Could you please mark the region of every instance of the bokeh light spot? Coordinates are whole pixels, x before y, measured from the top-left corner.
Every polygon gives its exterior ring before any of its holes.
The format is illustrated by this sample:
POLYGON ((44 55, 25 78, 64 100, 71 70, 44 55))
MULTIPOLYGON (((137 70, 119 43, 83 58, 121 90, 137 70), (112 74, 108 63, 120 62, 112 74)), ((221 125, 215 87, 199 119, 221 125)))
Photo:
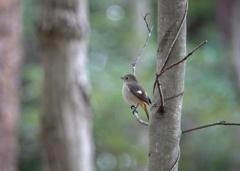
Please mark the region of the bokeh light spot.
POLYGON ((117 5, 112 5, 108 7, 106 11, 106 14, 109 19, 114 21, 118 21, 122 19, 123 19, 123 18, 125 14, 125 12, 121 6, 117 5))

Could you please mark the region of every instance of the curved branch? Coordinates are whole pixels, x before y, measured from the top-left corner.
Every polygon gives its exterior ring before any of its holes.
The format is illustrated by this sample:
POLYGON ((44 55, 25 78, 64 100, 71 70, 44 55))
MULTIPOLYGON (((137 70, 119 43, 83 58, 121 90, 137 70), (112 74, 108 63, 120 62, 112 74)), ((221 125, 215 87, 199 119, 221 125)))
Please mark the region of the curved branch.
POLYGON ((177 159, 174 164, 170 170, 171 171, 173 171, 179 161, 180 157, 180 147, 178 145, 178 154, 177 159))
POLYGON ((134 111, 133 114, 139 123, 144 124, 142 125, 148 126, 149 124, 149 123, 142 120, 140 118, 138 115, 137 111, 134 111))

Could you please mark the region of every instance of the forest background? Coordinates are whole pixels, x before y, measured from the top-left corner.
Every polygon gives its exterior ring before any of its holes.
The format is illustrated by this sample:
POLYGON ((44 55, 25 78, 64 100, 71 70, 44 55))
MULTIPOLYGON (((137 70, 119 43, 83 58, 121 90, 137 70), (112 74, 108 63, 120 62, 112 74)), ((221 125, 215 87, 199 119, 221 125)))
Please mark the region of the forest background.
MULTIPOLYGON (((156 29, 157 25, 157 1, 133 0, 135 1, 113 0, 89 0, 89 16, 91 31, 88 58, 88 75, 91 82, 91 103, 93 119, 93 135, 95 147, 95 161, 96 169, 100 171, 120 171, 125 170, 142 171, 147 169, 148 142, 147 127, 140 124, 134 118, 128 105, 123 101, 121 93, 122 83, 121 76, 131 72, 131 64, 140 51, 145 41, 148 31, 142 16, 149 12, 148 20, 149 24, 154 26, 153 34, 146 49, 138 63, 136 74, 138 78, 152 97, 151 91, 155 78, 157 39, 156 29)), ((187 52, 191 51, 194 47, 203 41, 208 39, 208 43, 187 60, 182 117, 182 130, 205 124, 222 120, 230 122, 240 122, 240 95, 236 77, 239 73, 234 72, 232 53, 232 31, 234 30, 233 7, 234 0, 203 1, 191 0, 189 4, 189 9, 187 19, 187 52)), ((40 102, 43 74, 41 64, 39 41, 37 35, 36 22, 39 12, 39 5, 36 1, 24 0, 22 5, 23 9, 23 35, 24 58, 21 75, 21 111, 19 125, 19 171, 42 171, 42 163, 39 137, 40 119, 40 102)), ((240 152, 240 134, 239 127, 231 127, 217 126, 182 135, 181 141, 181 157, 178 170, 213 171, 237 170, 240 166, 239 156, 240 152)), ((144 113, 139 109, 141 119, 146 119, 144 113)))

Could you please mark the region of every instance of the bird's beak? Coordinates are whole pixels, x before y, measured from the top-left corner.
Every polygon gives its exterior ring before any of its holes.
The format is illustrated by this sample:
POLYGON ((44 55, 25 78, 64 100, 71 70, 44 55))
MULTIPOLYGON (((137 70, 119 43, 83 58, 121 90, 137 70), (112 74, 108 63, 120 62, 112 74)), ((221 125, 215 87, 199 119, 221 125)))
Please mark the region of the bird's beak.
POLYGON ((119 77, 122 79, 124 79, 124 77, 119 77))

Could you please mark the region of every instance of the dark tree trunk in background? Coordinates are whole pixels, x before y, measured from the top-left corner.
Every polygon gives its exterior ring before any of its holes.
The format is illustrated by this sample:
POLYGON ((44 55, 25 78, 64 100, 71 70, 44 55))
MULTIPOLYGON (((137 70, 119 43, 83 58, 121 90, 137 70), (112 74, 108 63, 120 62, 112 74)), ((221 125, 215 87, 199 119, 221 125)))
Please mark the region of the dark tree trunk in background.
POLYGON ((240 0, 236 0, 234 5, 233 8, 232 22, 231 27, 232 25, 232 35, 231 39, 232 51, 232 60, 233 68, 235 72, 235 81, 237 89, 239 100, 240 98, 240 0))
POLYGON ((93 171, 93 145, 91 133, 91 119, 90 106, 88 97, 89 89, 89 85, 86 74, 87 43, 89 30, 87 13, 88 6, 86 0, 42 0, 39 24, 39 33, 41 42, 44 74, 41 125, 41 137, 43 150, 44 164, 44 170, 51 171, 93 171))
POLYGON ((7 1, 1 1, 0 4, 0 68, 0 138, 1 136, 0 145, 0 171, 17 171, 17 153, 18 148, 17 144, 17 125, 19 114, 19 85, 20 81, 19 77, 19 73, 21 57, 21 41, 20 43, 21 35, 21 14, 20 1, 16 0, 11 0, 7 1))
MULTIPOLYGON (((151 110, 152 116, 151 114, 149 125, 149 171, 166 171, 170 170, 172 166, 176 163, 179 153, 179 145, 181 134, 181 115, 182 103, 183 95, 175 96, 184 92, 184 88, 185 63, 182 63, 164 73, 159 79, 162 86, 164 98, 175 97, 165 101, 164 116, 162 114, 159 109, 161 98, 156 88, 155 90, 153 102, 153 106, 151 110)), ((158 50, 157 67, 157 74, 161 68, 166 57, 171 44, 177 32, 180 25, 185 12, 186 6, 186 0, 158 0, 158 40, 159 46, 158 50)), ((167 63, 165 68, 174 63, 178 61, 184 57, 186 53, 186 23, 184 23, 182 30, 180 33, 169 59, 167 63)), ((174 171, 178 170, 178 165, 175 166, 174 171)))
POLYGON ((230 45, 231 29, 231 19, 233 16, 233 12, 232 14, 233 8, 233 6, 236 0, 220 0, 216 1, 216 3, 217 9, 216 7, 217 22, 217 28, 221 33, 223 43, 227 46, 230 45))
POLYGON ((224 0, 220 0, 218 1, 217 2, 217 21, 218 27, 217 27, 220 31, 222 37, 222 41, 224 45, 227 50, 231 49, 231 61, 232 65, 231 69, 232 69, 234 73, 234 77, 233 82, 235 84, 237 95, 238 93, 238 99, 240 99, 240 47, 240 31, 239 33, 240 27, 240 0, 227 0, 229 1, 224 0))

